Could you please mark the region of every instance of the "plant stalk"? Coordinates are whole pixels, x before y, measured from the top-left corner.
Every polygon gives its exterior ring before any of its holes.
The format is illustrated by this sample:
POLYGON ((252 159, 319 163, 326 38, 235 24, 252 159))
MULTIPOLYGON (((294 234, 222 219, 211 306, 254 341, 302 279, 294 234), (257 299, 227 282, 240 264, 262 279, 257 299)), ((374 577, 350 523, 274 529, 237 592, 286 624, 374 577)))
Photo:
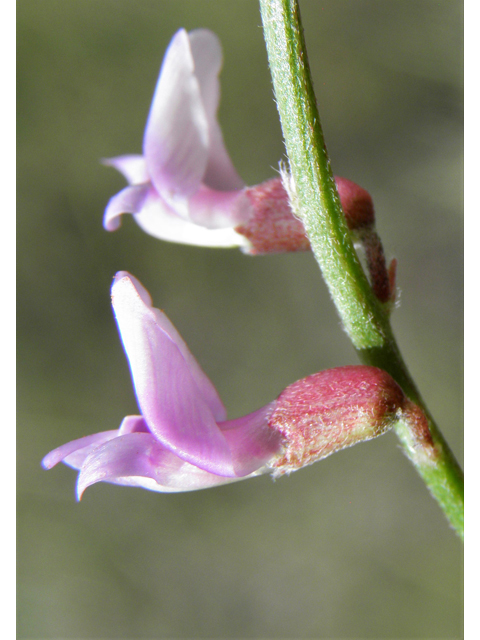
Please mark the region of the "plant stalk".
POLYGON ((291 196, 295 210, 302 220, 314 254, 345 328, 362 362, 385 370, 397 381, 411 401, 421 408, 428 421, 428 437, 419 437, 411 421, 399 421, 394 429, 405 452, 414 465, 457 533, 463 538, 463 473, 420 396, 401 355, 391 328, 388 310, 376 297, 358 259, 345 221, 321 127, 307 56, 299 8, 298 0, 260 0, 260 5, 269 62, 293 183, 291 196))

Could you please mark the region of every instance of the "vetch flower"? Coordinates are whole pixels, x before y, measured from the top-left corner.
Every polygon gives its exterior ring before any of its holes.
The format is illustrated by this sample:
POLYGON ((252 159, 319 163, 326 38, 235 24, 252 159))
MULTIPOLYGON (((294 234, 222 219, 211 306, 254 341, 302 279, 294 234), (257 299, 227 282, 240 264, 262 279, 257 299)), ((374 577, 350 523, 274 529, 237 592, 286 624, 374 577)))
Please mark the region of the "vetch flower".
MULTIPOLYGON (((109 232, 118 228, 121 214, 130 213, 146 232, 162 240, 210 247, 240 247, 246 252, 254 254, 287 251, 309 250, 310 246, 302 222, 292 214, 288 195, 279 177, 253 187, 246 187, 234 167, 225 147, 217 116, 220 95, 219 74, 222 62, 221 46, 216 34, 204 29, 187 32, 182 28, 174 36, 166 52, 158 80, 146 126, 143 143, 143 155, 126 155, 108 159, 104 163, 115 168, 123 174, 130 185, 110 199, 105 212, 104 225, 109 232)), ((335 178, 348 225, 357 228, 374 220, 373 204, 369 193, 348 179, 335 178)))
POLYGON ((268 406, 243 418, 226 421, 226 412, 217 392, 166 315, 152 306, 149 294, 135 278, 125 272, 118 272, 112 287, 112 303, 121 336, 130 365, 141 416, 126 416, 118 431, 107 431, 69 443, 47 455, 42 464, 48 469, 61 460, 80 470, 77 488, 79 498, 87 486, 101 480, 143 487, 160 491, 184 491, 220 484, 254 474, 281 448, 281 436, 269 428, 267 419, 272 407, 268 406))
MULTIPOLYGON (((129 362, 141 415, 126 416, 119 429, 90 435, 68 443, 50 452, 42 462, 48 470, 61 461, 78 470, 77 495, 79 499, 86 487, 100 481, 139 487, 162 492, 187 491, 215 486, 269 472, 275 476, 295 470, 351 445, 378 436, 411 411, 411 404, 398 386, 387 373, 373 367, 359 366, 342 367, 314 374, 287 387, 276 400, 243 417, 227 421, 226 411, 213 384, 202 370, 183 340, 165 314, 153 307, 148 293, 134 277, 125 272, 118 272, 112 287, 112 302, 120 333, 129 362)), ((424 437, 421 416, 415 415, 419 437, 424 437)))

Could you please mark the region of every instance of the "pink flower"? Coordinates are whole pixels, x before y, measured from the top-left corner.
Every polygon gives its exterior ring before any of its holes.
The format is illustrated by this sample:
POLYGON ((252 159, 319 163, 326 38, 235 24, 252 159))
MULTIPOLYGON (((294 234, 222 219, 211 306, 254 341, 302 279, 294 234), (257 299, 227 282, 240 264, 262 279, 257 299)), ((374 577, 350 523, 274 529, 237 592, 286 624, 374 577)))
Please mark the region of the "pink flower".
POLYGON ((407 402, 401 390, 388 374, 376 368, 361 366, 344 367, 314 374, 287 387, 277 399, 251 414, 227 421, 225 409, 214 386, 202 370, 184 342, 165 314, 153 307, 148 293, 134 277, 125 272, 118 272, 112 286, 112 302, 123 343, 129 362, 141 415, 126 416, 119 429, 90 435, 68 443, 50 452, 42 462, 48 470, 61 461, 78 470, 77 495, 79 499, 86 487, 100 481, 140 487, 161 492, 187 491, 219 485, 269 472, 278 475, 300 468, 345 447, 374 437, 386 431, 400 415, 407 402))
MULTIPOLYGON (((144 134, 143 155, 127 155, 105 160, 105 164, 112 166, 124 175, 130 185, 110 199, 105 212, 104 225, 109 232, 118 228, 121 214, 131 213, 146 232, 162 240, 203 246, 228 247, 237 246, 250 253, 306 250, 310 248, 302 223, 292 214, 287 193, 279 177, 253 187, 246 187, 237 173, 226 150, 217 117, 220 95, 219 74, 222 62, 221 45, 216 35, 204 29, 187 32, 182 28, 174 36, 165 55, 144 134)), ((343 178, 335 178, 347 220, 357 226, 373 219, 373 206, 370 195, 356 184, 343 178)))
POLYGON ((150 296, 143 286, 132 276, 125 272, 118 272, 112 287, 112 303, 124 346, 130 365, 141 416, 127 416, 117 431, 106 431, 71 442, 49 453, 42 462, 48 469, 61 461, 80 470, 76 492, 79 498, 87 486, 102 480, 160 491, 182 491, 204 488, 258 474, 271 457, 281 450, 281 436, 267 425, 273 404, 242 418, 227 421, 225 409, 214 386, 202 370, 179 334, 164 313, 152 307, 150 296))

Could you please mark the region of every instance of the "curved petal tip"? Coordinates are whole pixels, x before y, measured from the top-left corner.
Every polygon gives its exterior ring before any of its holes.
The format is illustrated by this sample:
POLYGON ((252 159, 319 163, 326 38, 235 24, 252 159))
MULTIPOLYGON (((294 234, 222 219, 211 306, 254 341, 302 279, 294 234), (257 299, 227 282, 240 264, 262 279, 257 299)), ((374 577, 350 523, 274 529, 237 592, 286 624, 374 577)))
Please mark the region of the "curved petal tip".
POLYGON ((103 222, 104 228, 108 231, 114 231, 120 226, 121 220, 120 216, 126 213, 135 214, 140 212, 149 193, 151 188, 150 183, 128 186, 110 199, 105 210, 103 222))

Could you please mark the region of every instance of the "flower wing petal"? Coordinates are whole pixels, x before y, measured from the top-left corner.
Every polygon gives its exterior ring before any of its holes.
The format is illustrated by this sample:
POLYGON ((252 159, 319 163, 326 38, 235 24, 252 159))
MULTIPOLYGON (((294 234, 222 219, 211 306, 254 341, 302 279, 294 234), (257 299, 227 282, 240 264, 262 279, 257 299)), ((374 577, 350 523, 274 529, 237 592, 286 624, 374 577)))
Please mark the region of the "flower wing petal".
MULTIPOLYGON (((103 481, 130 486, 136 486, 160 492, 178 492, 196 490, 220 485, 243 479, 219 476, 208 472, 186 462, 167 449, 150 434, 137 432, 121 436, 97 448, 88 456, 83 465, 77 481, 77 498, 80 499, 85 489, 96 482, 103 481)), ((260 470, 251 476, 260 475, 260 470)))
POLYGON ((145 159, 142 155, 123 155, 118 157, 103 159, 102 164, 113 167, 122 174, 130 185, 135 185, 145 183, 150 181, 147 170, 145 159))
POLYGON ((208 124, 202 99, 187 32, 182 28, 174 36, 168 48, 162 65, 145 131, 144 142, 144 151, 149 175, 158 192, 170 203, 175 202, 175 196, 188 196, 196 191, 203 178, 207 164, 209 143, 208 124))
POLYGON ((138 401, 143 415, 152 434, 169 449, 188 462, 213 473, 228 476, 234 475, 230 451, 225 439, 217 425, 212 411, 204 395, 208 379, 205 375, 199 377, 198 368, 192 367, 193 355, 186 360, 181 349, 163 327, 166 323, 160 312, 151 308, 136 288, 132 277, 121 273, 117 277, 112 288, 112 302, 126 353, 129 361, 138 401))
POLYGON ((150 184, 128 186, 110 199, 105 211, 103 223, 104 227, 107 231, 114 231, 121 225, 120 216, 125 213, 130 213, 134 214, 142 210, 146 199, 149 194, 153 190, 150 184))
POLYGON ((42 466, 46 469, 52 468, 62 461, 75 468, 80 468, 84 460, 94 448, 105 442, 114 438, 118 435, 118 430, 111 430, 90 435, 71 441, 51 451, 42 459, 42 466))

